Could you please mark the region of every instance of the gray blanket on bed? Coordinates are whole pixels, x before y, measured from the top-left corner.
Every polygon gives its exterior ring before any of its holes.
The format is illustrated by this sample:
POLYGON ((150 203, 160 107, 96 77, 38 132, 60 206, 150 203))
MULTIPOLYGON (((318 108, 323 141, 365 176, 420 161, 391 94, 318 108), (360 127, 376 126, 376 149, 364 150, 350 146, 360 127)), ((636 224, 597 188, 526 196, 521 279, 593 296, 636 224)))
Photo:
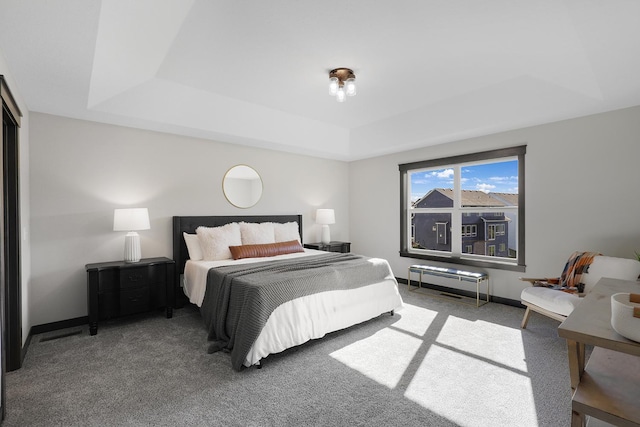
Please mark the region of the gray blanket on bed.
POLYGON ((231 351, 232 368, 240 370, 251 347, 259 335, 271 313, 282 303, 301 297, 326 291, 356 288, 381 281, 388 277, 393 277, 387 263, 372 263, 365 257, 359 255, 336 253, 327 253, 307 257, 212 268, 208 273, 206 291, 201 311, 208 333, 209 340, 213 341, 209 349, 210 353, 221 350, 231 351))

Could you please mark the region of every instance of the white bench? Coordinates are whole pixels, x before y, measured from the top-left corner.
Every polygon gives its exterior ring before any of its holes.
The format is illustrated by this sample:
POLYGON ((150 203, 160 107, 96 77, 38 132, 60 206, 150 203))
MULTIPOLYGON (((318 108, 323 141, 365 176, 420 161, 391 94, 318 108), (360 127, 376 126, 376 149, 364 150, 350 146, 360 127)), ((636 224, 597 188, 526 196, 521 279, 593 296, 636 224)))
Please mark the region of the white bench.
POLYGON ((481 273, 466 271, 450 268, 430 266, 431 265, 413 265, 408 268, 408 276, 407 281, 409 290, 415 290, 422 289, 423 275, 428 275, 449 278, 453 278, 459 281, 471 282, 476 284, 476 308, 489 302, 489 277, 487 273, 481 273), (419 277, 418 286, 414 289, 411 288, 411 273, 418 273, 419 277), (484 283, 486 286, 486 301, 480 299, 480 285, 484 283))

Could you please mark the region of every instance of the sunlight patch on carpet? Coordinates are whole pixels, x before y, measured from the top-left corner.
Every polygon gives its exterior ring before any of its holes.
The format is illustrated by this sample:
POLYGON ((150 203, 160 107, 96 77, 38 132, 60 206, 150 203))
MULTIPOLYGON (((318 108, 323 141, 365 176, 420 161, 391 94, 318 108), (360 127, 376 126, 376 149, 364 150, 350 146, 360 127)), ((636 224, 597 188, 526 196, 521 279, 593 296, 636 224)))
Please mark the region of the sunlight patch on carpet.
MULTIPOLYGON (((527 375, 515 372, 511 369, 501 367, 483 360, 433 344, 429 350, 406 390, 405 394, 407 398, 461 426, 515 425, 537 425, 537 420, 531 382, 527 375)), ((486 340, 485 344, 490 345, 486 340)))
POLYGON ((424 336, 427 330, 439 312, 430 310, 409 304, 405 302, 402 309, 398 312, 400 316, 399 320, 393 324, 394 328, 400 329, 420 337, 424 336))
POLYGON ((423 341, 401 332, 386 328, 365 339, 358 341, 330 354, 330 356, 352 369, 357 371, 380 384, 393 389, 398 383, 423 341))
POLYGON ((449 316, 438 336, 436 342, 463 352, 469 353, 505 366, 524 372, 528 372, 525 357, 525 352, 520 329, 516 329, 480 320, 472 321, 452 316, 449 316))

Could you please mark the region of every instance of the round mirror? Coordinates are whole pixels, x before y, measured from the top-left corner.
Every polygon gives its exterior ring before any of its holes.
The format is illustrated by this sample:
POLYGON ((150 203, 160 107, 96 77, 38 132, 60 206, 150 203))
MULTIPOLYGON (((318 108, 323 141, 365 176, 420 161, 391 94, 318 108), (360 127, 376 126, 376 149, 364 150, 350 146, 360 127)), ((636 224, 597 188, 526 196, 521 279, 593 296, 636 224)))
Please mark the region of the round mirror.
POLYGON ((258 202, 261 197, 263 188, 261 179, 258 173, 251 167, 244 165, 236 165, 227 171, 223 179, 223 191, 226 198, 231 204, 239 208, 248 208, 253 206, 258 202))

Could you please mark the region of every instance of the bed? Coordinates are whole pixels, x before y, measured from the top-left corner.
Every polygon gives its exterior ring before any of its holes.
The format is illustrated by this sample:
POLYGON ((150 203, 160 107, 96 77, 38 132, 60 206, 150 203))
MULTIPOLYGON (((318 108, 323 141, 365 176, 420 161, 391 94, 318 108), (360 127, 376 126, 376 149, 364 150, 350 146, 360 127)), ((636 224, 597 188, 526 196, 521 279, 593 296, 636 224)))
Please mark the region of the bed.
POLYGON ((176 295, 184 294, 190 302, 199 307, 210 342, 209 352, 224 350, 230 351, 232 367, 236 370, 252 366, 261 366, 261 360, 270 355, 387 313, 393 313, 403 305, 396 280, 386 260, 355 255, 324 252, 302 248, 302 215, 270 215, 266 216, 173 216, 173 250, 177 268, 175 278, 176 295), (222 247, 231 248, 233 260, 226 256, 217 257, 217 251, 222 247), (275 231, 275 243, 255 243, 273 232, 270 223, 275 231), (236 229, 241 226, 242 234, 240 245, 228 243, 236 241, 236 229), (199 241, 202 254, 194 252, 194 241, 199 241), (230 232, 234 237, 225 241, 230 234, 219 234, 230 232), (194 258, 205 257, 197 260, 190 258, 190 248, 194 258), (217 240, 206 240, 212 236, 217 240), (189 249, 185 239, 190 241, 189 249))

